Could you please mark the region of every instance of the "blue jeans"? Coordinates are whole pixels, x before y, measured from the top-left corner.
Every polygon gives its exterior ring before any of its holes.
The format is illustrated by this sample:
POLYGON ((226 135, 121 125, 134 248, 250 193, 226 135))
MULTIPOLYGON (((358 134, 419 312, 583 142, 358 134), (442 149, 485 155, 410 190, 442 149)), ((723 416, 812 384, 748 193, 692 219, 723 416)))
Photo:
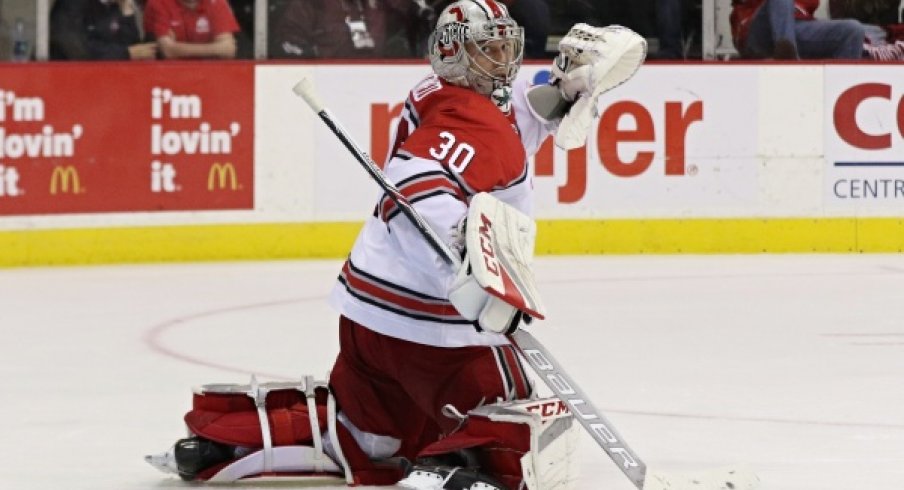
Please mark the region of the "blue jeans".
POLYGON ((669 59, 680 59, 684 58, 684 54, 682 38, 682 16, 683 4, 682 0, 657 0, 656 7, 657 27, 659 42, 659 57, 669 59))
POLYGON ((863 55, 863 46, 865 38, 865 30, 861 23, 852 19, 828 20, 798 20, 794 19, 795 9, 793 0, 767 0, 753 17, 746 42, 747 55, 758 57, 772 57, 776 41, 787 41, 796 47, 799 58, 810 59, 861 59, 863 55))

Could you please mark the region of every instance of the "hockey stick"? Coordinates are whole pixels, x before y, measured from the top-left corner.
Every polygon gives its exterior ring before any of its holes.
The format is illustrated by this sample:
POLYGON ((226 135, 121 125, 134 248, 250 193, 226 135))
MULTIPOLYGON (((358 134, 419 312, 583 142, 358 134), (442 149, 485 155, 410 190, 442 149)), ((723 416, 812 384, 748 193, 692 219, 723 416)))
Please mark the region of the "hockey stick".
MULTIPOLYGON (((758 478, 749 471, 731 468, 684 476, 670 475, 658 472, 648 471, 647 466, 625 442, 602 413, 564 371, 556 360, 535 337, 525 330, 519 329, 508 338, 552 391, 568 406, 576 419, 639 490, 752 490, 757 488, 758 478)), ((429 245, 452 267, 459 267, 461 261, 446 243, 441 240, 407 200, 385 176, 373 160, 361 150, 351 137, 319 100, 309 79, 304 78, 295 85, 293 91, 302 98, 330 129, 426 239, 429 245)))

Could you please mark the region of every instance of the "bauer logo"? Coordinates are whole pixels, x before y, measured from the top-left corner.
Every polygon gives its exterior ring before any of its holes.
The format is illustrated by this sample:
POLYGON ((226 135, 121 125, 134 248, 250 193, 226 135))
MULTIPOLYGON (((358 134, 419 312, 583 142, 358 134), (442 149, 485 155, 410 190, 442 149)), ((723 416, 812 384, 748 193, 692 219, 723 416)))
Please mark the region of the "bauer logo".
POLYGON ((540 351, 535 349, 524 349, 522 353, 539 375, 545 378, 547 384, 561 400, 565 402, 576 419, 589 430, 592 436, 614 457, 620 457, 622 465, 625 469, 636 467, 639 465, 637 460, 620 439, 614 430, 608 427, 606 420, 596 413, 594 409, 573 386, 564 373, 560 372, 549 358, 540 351))

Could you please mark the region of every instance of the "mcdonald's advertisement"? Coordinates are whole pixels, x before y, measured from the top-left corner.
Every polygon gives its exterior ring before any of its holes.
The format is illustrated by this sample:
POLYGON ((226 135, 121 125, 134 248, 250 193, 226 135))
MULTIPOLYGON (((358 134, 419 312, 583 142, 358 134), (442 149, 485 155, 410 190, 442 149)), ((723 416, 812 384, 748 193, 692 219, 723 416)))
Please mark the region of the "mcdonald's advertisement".
POLYGON ((28 77, 17 76, 17 66, 0 66, 0 216, 51 214, 254 209, 253 129, 254 66, 228 63, 195 64, 190 71, 176 63, 142 64, 117 64, 87 63, 29 66, 28 77))

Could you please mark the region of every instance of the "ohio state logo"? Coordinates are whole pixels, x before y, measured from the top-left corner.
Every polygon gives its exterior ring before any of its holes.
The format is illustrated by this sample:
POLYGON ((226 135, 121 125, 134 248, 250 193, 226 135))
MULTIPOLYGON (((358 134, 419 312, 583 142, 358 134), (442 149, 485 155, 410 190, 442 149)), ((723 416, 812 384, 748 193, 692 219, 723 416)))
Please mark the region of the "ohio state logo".
POLYGON ((437 41, 437 51, 444 57, 452 57, 457 56, 469 34, 469 29, 468 25, 460 23, 451 23, 444 26, 437 41))

